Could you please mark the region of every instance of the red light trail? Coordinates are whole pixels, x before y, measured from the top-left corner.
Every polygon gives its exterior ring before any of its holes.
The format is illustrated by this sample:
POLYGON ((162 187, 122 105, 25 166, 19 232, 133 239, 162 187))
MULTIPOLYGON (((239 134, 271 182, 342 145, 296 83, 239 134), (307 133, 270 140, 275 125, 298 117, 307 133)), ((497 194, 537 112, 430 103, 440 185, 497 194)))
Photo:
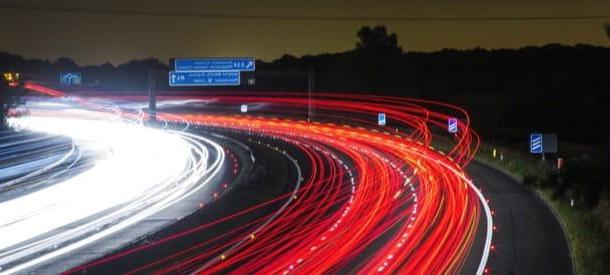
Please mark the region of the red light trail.
MULTIPOLYGON (((291 200, 278 215, 263 217, 234 230, 224 233, 216 239, 202 240, 185 249, 133 268, 130 273, 221 273, 244 274, 320 274, 351 270, 359 274, 377 273, 426 274, 459 273, 472 247, 477 231, 484 231, 485 243, 477 273, 482 274, 491 248, 492 227, 491 212, 481 193, 471 182, 463 170, 477 151, 480 139, 471 129, 468 114, 461 108, 447 104, 422 100, 361 95, 320 94, 310 101, 316 109, 316 121, 311 123, 302 119, 309 100, 299 93, 259 93, 255 96, 237 93, 212 93, 205 96, 164 96, 159 100, 195 99, 213 102, 214 106, 237 106, 251 103, 266 104, 265 111, 254 115, 229 114, 225 111, 200 113, 194 112, 169 113, 158 112, 158 119, 172 121, 178 118, 192 125, 236 131, 250 135, 252 139, 261 136, 283 141, 298 149, 307 157, 307 165, 311 171, 295 194, 287 193, 273 201, 291 200), (452 136, 442 133, 449 117, 460 117, 459 132, 452 136), (390 121, 388 126, 376 126, 376 116, 380 111, 386 113, 390 121), (452 145, 443 152, 431 146, 438 143, 452 145), (486 221, 480 227, 481 214, 486 221)), ((202 224, 183 232, 87 264, 68 271, 77 272, 113 261, 134 253, 145 253, 148 248, 168 243, 213 225, 202 224)), ((266 202, 212 223, 227 222, 270 203, 266 202)), ((41 92, 57 97, 56 91, 38 87, 41 92)), ((142 99, 133 97, 112 97, 125 100, 142 99)))

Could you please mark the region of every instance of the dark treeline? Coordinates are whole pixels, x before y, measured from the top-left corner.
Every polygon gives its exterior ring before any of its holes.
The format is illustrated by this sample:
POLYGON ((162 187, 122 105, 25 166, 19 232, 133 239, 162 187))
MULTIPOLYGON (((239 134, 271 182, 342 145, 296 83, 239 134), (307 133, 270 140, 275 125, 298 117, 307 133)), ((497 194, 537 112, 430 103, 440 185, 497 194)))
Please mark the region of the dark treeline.
POLYGON ((109 63, 105 63, 100 65, 79 66, 70 58, 62 57, 53 62, 48 60, 32 59, 25 59, 18 55, 4 53, 0 52, 0 70, 5 71, 14 71, 22 73, 24 79, 39 81, 48 84, 57 84, 60 72, 80 72, 83 77, 83 84, 85 89, 89 88, 102 91, 142 91, 147 89, 149 70, 164 72, 168 71, 168 66, 155 59, 136 60, 115 66, 109 63))
MULTIPOLYGON (((257 83, 251 86, 245 85, 232 89, 278 91, 306 91, 310 72, 315 78, 315 90, 322 92, 372 93, 386 95, 434 99, 458 104, 469 110, 474 118, 474 126, 484 137, 500 140, 522 140, 531 132, 554 132, 559 134, 560 139, 584 143, 598 142, 607 139, 609 131, 610 109, 610 48, 583 45, 567 46, 552 44, 541 47, 489 50, 482 49, 464 50, 448 49, 432 53, 408 52, 399 47, 397 35, 388 33, 384 26, 364 27, 357 34, 357 42, 354 49, 343 53, 312 55, 297 57, 286 55, 272 62, 257 61, 257 70, 254 74, 257 83)), ((28 60, 16 55, 0 53, 0 70, 11 70, 23 72, 28 77, 56 82, 58 73, 65 71, 81 71, 84 84, 92 89, 106 91, 145 91, 148 86, 148 71, 157 71, 157 89, 167 89, 167 72, 170 67, 155 59, 133 61, 116 66, 109 64, 79 67, 72 59, 61 58, 54 62, 32 59, 28 60)), ((252 76, 242 74, 242 84, 247 82, 244 78, 252 76)))
MULTIPOLYGON (((610 113, 610 48, 583 45, 567 46, 552 44, 541 47, 527 47, 519 49, 486 50, 482 49, 464 50, 445 50, 431 53, 403 52, 397 45, 368 46, 360 41, 355 49, 344 53, 309 56, 298 58, 286 55, 271 63, 258 66, 263 69, 306 72, 308 68, 314 68, 316 75, 316 90, 324 91, 358 92, 433 99, 454 103, 465 107, 474 117, 475 128, 488 138, 508 140, 522 140, 531 132, 554 132, 559 134, 560 139, 585 143, 599 141, 608 136, 610 113)), ((279 84, 277 79, 266 81, 257 76, 258 88, 265 90, 286 89, 299 85, 296 89, 307 90, 307 81, 293 78, 285 78, 279 84)))

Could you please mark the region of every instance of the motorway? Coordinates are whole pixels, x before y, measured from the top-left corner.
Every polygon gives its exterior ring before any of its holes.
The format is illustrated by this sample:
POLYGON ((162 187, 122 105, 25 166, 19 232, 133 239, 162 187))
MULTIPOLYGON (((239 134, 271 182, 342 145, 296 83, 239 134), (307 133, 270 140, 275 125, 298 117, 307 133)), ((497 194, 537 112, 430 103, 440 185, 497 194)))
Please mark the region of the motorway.
MULTIPOLYGON (((238 232, 244 229, 252 230, 254 224, 271 218, 291 196, 282 196, 298 189, 300 169, 289 160, 290 156, 281 151, 273 149, 269 144, 271 140, 260 138, 246 143, 256 158, 252 167, 247 169, 250 173, 239 173, 244 176, 234 182, 234 187, 218 199, 191 215, 187 216, 162 230, 149 236, 146 240, 134 243, 115 254, 120 256, 107 258, 105 263, 94 262, 77 269, 79 273, 96 274, 121 273, 147 273, 151 271, 150 266, 159 261, 169 262, 173 254, 179 252, 183 255, 197 255, 198 251, 193 249, 194 245, 199 243, 203 240, 214 240, 210 243, 203 243, 199 248, 210 247, 228 240, 238 232), (178 235, 182 232, 189 232, 182 236, 178 235), (236 231, 229 236, 224 234, 236 231), (148 247, 142 250, 143 245, 148 247)), ((300 159, 304 159, 295 151, 288 154, 294 154, 300 159)))
MULTIPOLYGON (((13 258, 1 258, 5 272, 41 271, 96 274, 119 273, 256 273, 260 274, 375 273, 401 273, 434 274, 443 273, 556 274, 571 270, 565 238, 551 211, 532 194, 504 175, 472 161, 479 144, 478 136, 470 127, 470 118, 462 108, 439 102, 362 95, 326 94, 310 99, 298 93, 268 94, 212 93, 204 95, 160 95, 159 100, 158 124, 146 128, 145 98, 134 96, 102 96, 55 101, 52 108, 32 104, 29 116, 11 118, 13 127, 36 132, 71 137, 78 150, 87 152, 89 167, 55 184, 0 202, 0 208, 20 200, 36 205, 28 196, 43 196, 57 186, 82 186, 71 184, 118 155, 127 158, 104 173, 122 176, 103 180, 109 190, 122 190, 137 180, 141 186, 127 195, 78 211, 61 210, 53 213, 79 213, 70 219, 51 216, 59 229, 18 235, 32 244, 15 241, 0 251, 13 258), (454 135, 445 134, 448 117, 460 117, 459 132, 454 135), (534 263, 547 263, 551 254, 562 263, 545 269, 534 263), (376 115, 385 112, 389 119, 386 125, 377 125, 376 115), (314 121, 308 122, 307 103, 315 105, 314 121), (450 145, 448 149, 440 150, 430 146, 438 141, 450 145), (534 220, 516 219, 515 214, 529 213, 534 220), (240 104, 249 104, 248 113, 238 113, 240 104), (85 123, 78 121, 83 115, 96 118, 85 123), (52 123, 68 123, 64 128, 52 123), (142 193, 147 187, 157 191, 142 193), (150 154, 146 148, 159 150, 150 154)), ((26 213, 15 212, 1 228, 12 235, 26 213)), ((62 99, 62 92, 30 83, 30 89, 62 99)), ((83 197, 69 197, 58 202, 70 206, 83 202, 83 197)))
POLYGON ((492 272, 502 274, 573 274, 573 268, 568 244, 561 225, 549 207, 537 196, 531 191, 511 177, 497 170, 479 162, 472 162, 466 171, 472 176, 474 182, 482 187, 494 208, 495 212, 495 224, 498 229, 495 235, 495 256, 490 259, 489 267, 492 272))
MULTIPOLYGON (((146 127, 109 112, 75 109, 67 105, 57 107, 65 102, 28 102, 31 113, 26 116, 9 118, 9 124, 20 133, 25 132, 25 142, 13 143, 10 149, 27 152, 16 159, 9 159, 3 163, 3 175, 15 174, 10 180, 2 183, 3 190, 0 211, 0 270, 5 273, 38 272, 58 272, 64 270, 69 263, 77 264, 102 256, 98 254, 117 249, 148 232, 153 232, 171 223, 178 218, 191 212, 169 211, 183 208, 193 195, 211 191, 210 187, 216 182, 225 162, 225 152, 219 144, 207 138, 170 130, 162 131, 146 127), (65 141, 68 137, 72 146, 62 145, 72 150, 45 150, 39 154, 31 154, 31 147, 50 148, 48 139, 65 141), (82 252, 85 247, 99 247, 100 241, 111 235, 113 240, 108 247, 100 252, 82 252), (29 131, 48 138, 27 138, 29 131), (78 164, 83 159, 88 160, 85 166, 78 164), (48 266, 50 262, 56 267, 48 266)), ((196 208, 197 203, 190 203, 191 208, 196 208)))
MULTIPOLYGON (((198 254, 188 255, 183 251, 133 270, 135 272, 149 269, 165 273, 210 272, 231 270, 238 273, 256 269, 263 273, 289 273, 296 268, 304 273, 335 272, 351 266, 361 271, 411 270, 415 272, 455 272, 460 270, 467 255, 472 254, 479 258, 475 270, 482 274, 488 256, 491 233, 491 227, 486 223, 482 231, 484 244, 477 253, 468 253, 478 226, 480 210, 490 224, 489 211, 482 197, 463 174, 455 161, 468 162, 472 137, 469 131, 464 131, 457 148, 465 147, 464 151, 456 150, 453 158, 446 157, 418 140, 430 138, 425 125, 430 116, 429 111, 425 117, 414 120, 414 114, 405 114, 404 119, 418 128, 407 136, 330 123, 308 123, 301 120, 240 116, 182 114, 182 118, 191 124, 218 129, 231 129, 246 133, 253 133, 290 143, 299 148, 310 160, 297 163, 309 163, 312 171, 305 180, 303 194, 293 195, 294 201, 271 221, 265 220, 266 226, 260 230, 238 232, 251 240, 244 243, 237 236, 233 241, 203 249, 207 242, 192 245, 199 248, 198 254), (360 259, 367 247, 386 233, 393 233, 376 251, 354 266, 354 259, 360 259), (435 174, 437 169, 447 170, 450 174, 435 174), (424 224, 437 224, 440 226, 424 226, 424 224)), ((345 113, 358 113, 361 107, 355 100, 349 105, 337 100, 319 101, 331 108, 345 106, 345 113)), ((94 267, 140 251, 136 249, 100 260, 71 271, 89 271, 94 267)), ((305 99, 294 98, 283 99, 259 98, 249 100, 275 104, 300 105, 305 99)), ((276 106, 275 111, 290 113, 290 109, 280 110, 276 106)), ((215 97, 215 105, 224 100, 215 97)), ((421 108, 415 107, 415 112, 421 112, 421 108)), ((227 101, 236 100, 230 96, 227 101)))

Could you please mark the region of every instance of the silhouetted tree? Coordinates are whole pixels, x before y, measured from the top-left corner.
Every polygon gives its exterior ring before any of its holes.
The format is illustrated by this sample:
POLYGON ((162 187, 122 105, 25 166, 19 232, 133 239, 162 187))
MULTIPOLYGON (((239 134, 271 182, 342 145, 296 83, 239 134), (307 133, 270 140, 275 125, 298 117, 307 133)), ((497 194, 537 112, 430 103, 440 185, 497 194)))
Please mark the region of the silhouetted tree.
POLYGON ((75 70, 79 67, 78 66, 75 61, 69 58, 65 57, 60 57, 52 64, 54 65, 56 70, 61 71, 71 71, 75 70))
POLYGON ((343 65, 353 63, 354 65, 343 68, 351 75, 345 78, 346 80, 353 79, 352 85, 361 91, 374 92, 381 90, 389 94, 396 94, 400 89, 403 78, 398 78, 399 74, 404 76, 401 72, 403 57, 403 50, 399 45, 396 33, 389 34, 385 26, 377 26, 373 27, 365 26, 360 29, 357 33, 358 40, 354 54, 347 59, 342 60, 343 65))
POLYGON ((365 51, 370 53, 379 54, 402 54, 402 48, 398 45, 398 41, 396 33, 388 34, 385 26, 376 26, 373 28, 366 26, 362 28, 356 33, 359 39, 356 45, 357 50, 365 51))

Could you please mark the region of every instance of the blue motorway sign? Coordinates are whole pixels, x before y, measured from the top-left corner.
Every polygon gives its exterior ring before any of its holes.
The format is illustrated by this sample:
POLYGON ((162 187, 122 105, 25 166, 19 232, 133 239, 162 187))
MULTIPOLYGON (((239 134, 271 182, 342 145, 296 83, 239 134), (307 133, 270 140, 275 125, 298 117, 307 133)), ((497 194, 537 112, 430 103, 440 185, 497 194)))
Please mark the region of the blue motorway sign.
POLYGON ((386 125, 386 114, 384 113, 379 113, 378 116, 378 125, 382 126, 386 125))
POLYGON ((255 71, 255 62, 254 58, 207 58, 203 59, 175 59, 175 71, 255 71))
POLYGON ((81 78, 81 74, 77 72, 61 72, 59 78, 61 86, 62 85, 80 85, 82 80, 81 78))
POLYGON ((233 86, 240 85, 240 73, 237 71, 212 71, 190 72, 181 72, 169 71, 169 85, 172 86, 233 86))
POLYGON ((453 133, 457 133, 458 131, 458 120, 455 118, 448 118, 448 132, 453 133))
POLYGON ((544 152, 543 149, 543 135, 541 134, 536 133, 530 135, 530 152, 534 154, 540 154, 544 152))

